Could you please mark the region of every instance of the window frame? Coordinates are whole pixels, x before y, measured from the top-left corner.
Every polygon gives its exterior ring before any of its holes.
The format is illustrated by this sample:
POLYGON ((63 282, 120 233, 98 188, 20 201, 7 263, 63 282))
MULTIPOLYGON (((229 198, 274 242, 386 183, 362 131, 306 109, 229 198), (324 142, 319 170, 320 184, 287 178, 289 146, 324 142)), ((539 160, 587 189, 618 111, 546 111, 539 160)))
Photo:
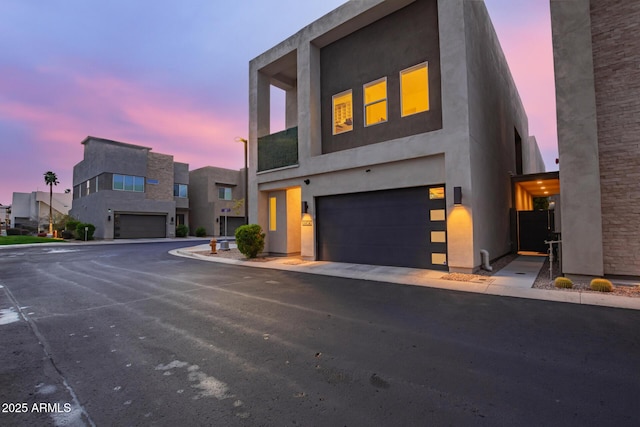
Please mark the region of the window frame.
POLYGON ((221 200, 229 201, 233 200, 233 194, 232 187, 219 186, 218 189, 218 199, 221 200), (223 197, 221 197, 221 191, 225 191, 223 197), (225 197, 228 189, 229 198, 225 197))
POLYGON ((363 103, 364 125, 365 127, 374 126, 379 124, 388 122, 388 86, 387 77, 386 76, 370 82, 363 85, 363 103), (374 105, 380 103, 384 103, 385 109, 385 119, 371 124, 368 123, 367 108, 374 105), (384 82, 384 89, 385 91, 384 98, 377 99, 371 102, 367 103, 366 94, 367 88, 374 86, 383 82, 384 82))
POLYGON ((422 113, 430 111, 431 106, 430 102, 429 71, 428 60, 400 71, 399 75, 400 85, 400 109, 401 117, 408 117, 413 115, 422 113), (404 101, 403 80, 403 76, 412 72, 422 69, 422 68, 426 68, 426 80, 427 104, 426 109, 406 114, 405 115, 404 101))
POLYGON ((186 184, 182 184, 174 183, 174 197, 183 198, 188 198, 188 185, 186 184), (185 191, 183 193, 182 189, 183 190, 185 191))
POLYGON ((332 101, 331 105, 332 109, 332 120, 331 124, 332 128, 332 135, 337 135, 352 131, 353 131, 354 127, 353 118, 353 89, 349 89, 332 96, 332 101), (350 103, 351 121, 350 128, 336 132, 336 102, 335 104, 336 99, 347 95, 351 96, 350 97, 350 103))

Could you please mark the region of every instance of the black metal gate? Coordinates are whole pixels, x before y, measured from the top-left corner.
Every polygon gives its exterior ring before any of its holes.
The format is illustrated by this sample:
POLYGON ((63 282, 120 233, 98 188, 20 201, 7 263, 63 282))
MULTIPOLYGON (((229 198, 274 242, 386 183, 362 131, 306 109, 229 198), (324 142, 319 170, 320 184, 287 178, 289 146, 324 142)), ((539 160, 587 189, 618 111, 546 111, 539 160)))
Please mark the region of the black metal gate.
POLYGON ((534 211, 518 211, 518 251, 525 251, 546 253, 548 248, 544 241, 547 240, 553 240, 554 220, 554 212, 551 210, 538 210, 534 211))

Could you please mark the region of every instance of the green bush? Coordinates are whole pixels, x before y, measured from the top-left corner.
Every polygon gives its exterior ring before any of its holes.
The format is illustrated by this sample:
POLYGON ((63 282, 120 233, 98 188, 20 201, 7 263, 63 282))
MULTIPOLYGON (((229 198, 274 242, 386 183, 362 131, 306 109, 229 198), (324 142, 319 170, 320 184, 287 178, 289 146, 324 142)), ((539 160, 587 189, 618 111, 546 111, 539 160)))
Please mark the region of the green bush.
POLYGON ((7 236, 11 236, 28 235, 30 234, 28 230, 21 229, 17 228, 10 228, 8 229, 7 230, 7 236))
POLYGON ((265 236, 259 224, 249 224, 238 227, 235 232, 236 243, 239 251, 249 258, 255 258, 264 248, 265 241, 264 240, 265 236))
POLYGON ((77 228, 77 225, 80 224, 80 221, 74 219, 70 219, 66 222, 65 226, 65 230, 73 232, 75 232, 77 228))
POLYGON ((590 286, 591 289, 596 291, 603 292, 610 292, 613 290, 613 286, 611 282, 608 280, 600 278, 596 278, 591 281, 590 286))
POLYGON ((206 235, 206 229, 203 227, 197 227, 195 231, 195 235, 198 237, 205 237, 206 235))
POLYGON ((554 282, 555 287, 560 288, 564 288, 569 289, 573 287, 573 283, 572 282, 569 278, 563 277, 557 277, 554 282))
POLYGON ((187 226, 183 224, 181 224, 176 227, 176 237, 187 237, 188 233, 189 230, 187 226))
POLYGON ((93 235, 95 231, 95 227, 93 224, 85 223, 78 223, 76 226, 76 238, 80 240, 85 240, 85 228, 88 228, 86 235, 86 239, 89 240, 93 240, 93 235))

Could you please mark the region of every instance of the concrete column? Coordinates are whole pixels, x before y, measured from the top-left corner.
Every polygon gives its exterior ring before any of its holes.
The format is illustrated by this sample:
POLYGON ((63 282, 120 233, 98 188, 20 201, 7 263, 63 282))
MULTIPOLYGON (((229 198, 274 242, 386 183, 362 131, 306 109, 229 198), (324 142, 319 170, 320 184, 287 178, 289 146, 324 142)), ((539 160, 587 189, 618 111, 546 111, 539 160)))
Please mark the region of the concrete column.
POLYGON ((595 89, 593 69, 592 38, 589 0, 550 0, 551 12, 556 90, 558 141, 560 168, 562 219, 561 226, 563 265, 563 273, 575 275, 601 276, 603 272, 603 255, 601 197, 595 89))

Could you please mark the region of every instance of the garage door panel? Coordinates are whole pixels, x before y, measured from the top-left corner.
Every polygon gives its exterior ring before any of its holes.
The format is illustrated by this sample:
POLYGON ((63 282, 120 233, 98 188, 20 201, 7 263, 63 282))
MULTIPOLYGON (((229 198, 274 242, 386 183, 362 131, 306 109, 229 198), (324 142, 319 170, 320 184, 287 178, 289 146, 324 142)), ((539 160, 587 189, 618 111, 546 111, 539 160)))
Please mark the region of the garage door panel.
POLYGON ((432 252, 436 251, 446 253, 446 243, 431 243, 431 230, 446 230, 446 220, 434 224, 430 219, 430 210, 445 206, 445 200, 429 200, 428 187, 412 188, 320 197, 316 199, 318 258, 323 260, 367 264, 446 269, 446 266, 432 264, 432 252))
POLYGON ((126 214, 116 213, 114 216, 114 237, 131 239, 142 238, 162 238, 166 237, 166 215, 148 215, 126 214))

